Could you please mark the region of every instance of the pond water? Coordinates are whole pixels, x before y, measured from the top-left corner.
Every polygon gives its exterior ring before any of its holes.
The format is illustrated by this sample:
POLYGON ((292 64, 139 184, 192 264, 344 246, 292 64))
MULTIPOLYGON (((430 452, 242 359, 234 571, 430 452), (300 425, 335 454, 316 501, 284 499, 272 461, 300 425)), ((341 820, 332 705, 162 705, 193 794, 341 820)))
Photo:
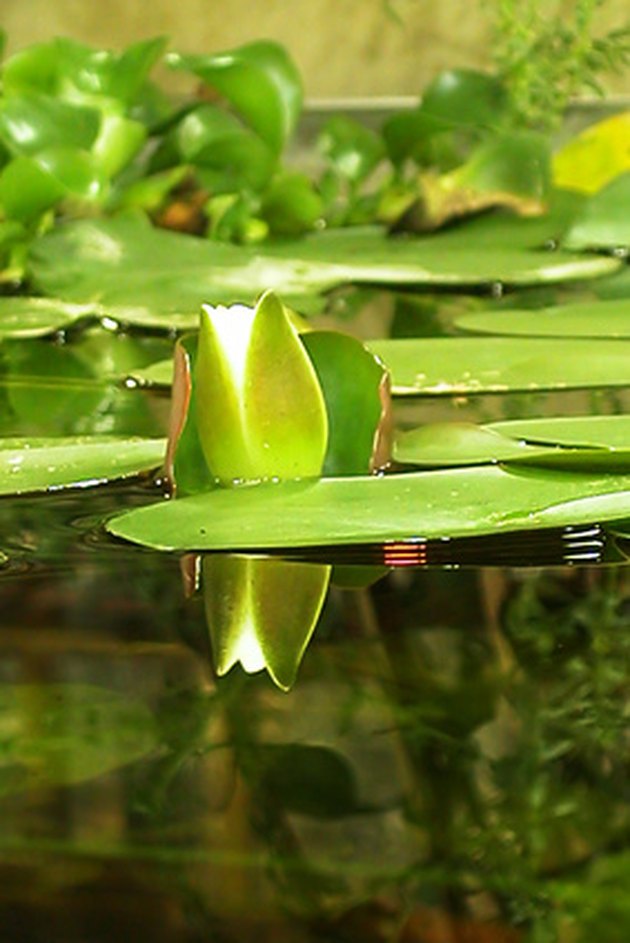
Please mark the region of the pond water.
MULTIPOLYGON (((0 939, 17 943, 101 943, 138 938, 187 943, 206 941, 472 943, 625 942, 629 938, 628 671, 630 664, 630 581, 623 544, 605 539, 596 525, 500 539, 439 541, 386 552, 378 545, 305 555, 334 563, 331 585, 296 684, 289 693, 277 689, 265 674, 248 676, 238 667, 219 680, 214 675, 204 606, 213 586, 186 597, 179 558, 129 546, 106 537, 101 522, 119 510, 155 500, 155 486, 148 482, 0 500, 0 534, 8 562, 0 572, 0 939), (384 562, 400 564, 385 573, 374 566, 384 562)), ((165 401, 109 386, 93 390, 81 431, 161 430, 165 401)), ((541 396, 435 399, 432 414, 526 415, 552 403, 541 396)), ((42 434, 42 394, 13 381, 5 434, 42 434)), ((76 432, 77 403, 86 395, 80 383, 55 390, 49 391, 59 431, 76 432)), ((626 394, 602 390, 563 396, 565 411, 618 411, 626 394)), ((431 406, 404 405, 425 415, 431 406)))

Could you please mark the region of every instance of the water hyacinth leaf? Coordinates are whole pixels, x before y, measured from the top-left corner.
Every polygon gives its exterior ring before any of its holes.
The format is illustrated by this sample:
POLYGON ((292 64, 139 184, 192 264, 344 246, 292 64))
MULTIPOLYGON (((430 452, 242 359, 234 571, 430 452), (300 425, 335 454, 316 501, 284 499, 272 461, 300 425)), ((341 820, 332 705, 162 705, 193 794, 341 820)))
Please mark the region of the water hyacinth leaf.
POLYGON ((68 487, 84 487, 141 474, 159 466, 163 458, 165 447, 165 439, 147 439, 110 436, 82 436, 50 438, 0 438, 0 495, 28 493, 68 487))
POLYGON ((144 125, 137 121, 118 115, 104 115, 101 124, 98 137, 92 149, 92 153, 106 178, 110 179, 120 172, 140 150, 147 138, 147 130, 144 125))
POLYGON ((213 105, 203 105, 186 115, 178 125, 174 133, 174 139, 183 160, 204 168, 206 173, 213 172, 212 189, 214 193, 231 192, 242 187, 261 188, 269 179, 274 169, 275 157, 267 144, 245 126, 234 116, 213 105))
POLYGON ((269 147, 276 153, 280 152, 295 128, 302 106, 302 90, 299 72, 283 47, 274 42, 262 40, 246 44, 233 50, 207 55, 170 55, 166 60, 174 67, 192 72, 225 98, 269 147))
POLYGON ((32 94, 28 96, 16 96, 5 98, 0 109, 0 139, 12 155, 32 156, 49 147, 62 146, 66 148, 90 149, 98 137, 100 122, 100 113, 95 109, 67 103, 48 96, 32 94))
POLYGON ((522 216, 538 216, 543 214, 549 186, 549 150, 547 142, 543 137, 532 132, 514 132, 493 136, 481 143, 465 163, 445 175, 439 175, 432 171, 421 174, 418 181, 418 198, 405 208, 401 219, 391 220, 397 231, 429 232, 438 229, 448 222, 493 208, 505 207, 522 216))
POLYGON ((287 691, 293 684, 306 647, 315 628, 326 596, 330 575, 330 567, 323 564, 310 565, 279 560, 209 554, 202 559, 202 579, 206 613, 217 673, 223 676, 239 661, 247 672, 255 672, 266 668, 276 684, 287 691))
POLYGON ((627 386, 630 369, 630 349, 623 341, 605 340, 489 337, 485 338, 458 338, 454 337, 368 341, 367 347, 387 365, 392 377, 392 392, 396 395, 442 394, 446 395, 521 390, 565 389, 587 387, 627 386))
POLYGON ((53 206, 63 197, 65 190, 61 183, 38 163, 33 157, 17 157, 4 167, 0 174, 0 206, 7 218, 27 224, 37 220, 41 214, 53 206))
POLYGON ((318 148, 332 165, 339 176, 356 185, 366 178, 375 168, 385 155, 385 150, 382 138, 376 133, 359 122, 340 114, 327 120, 318 137, 318 148))
POLYGON ((50 786, 78 784, 105 774, 144 757, 158 747, 158 732, 153 715, 144 702, 97 685, 52 683, 48 684, 4 684, 0 686, 0 727, 3 731, 3 747, 0 763, 1 784, 0 791, 2 795, 50 786))
POLYGON ((630 215, 627 210, 630 200, 630 170, 617 177, 588 199, 585 203, 582 210, 562 240, 563 247, 574 250, 600 248, 614 249, 630 247, 630 215))
POLYGON ((388 414, 387 377, 384 365, 358 341, 350 336, 331 331, 311 331, 302 335, 302 341, 315 368, 324 396, 329 423, 327 452, 322 472, 327 476, 364 474, 389 462, 390 443, 383 441, 390 434, 386 424, 392 420, 388 414))
POLYGON ((579 134, 570 140, 554 154, 552 167, 555 186, 576 190, 588 194, 594 194, 620 174, 630 170, 630 151, 628 144, 630 137, 630 111, 626 111, 589 126, 579 134))
POLYGON ((98 310, 94 305, 83 305, 64 302, 58 299, 50 298, 15 296, 0 297, 0 338, 33 338, 53 334, 81 320, 96 317, 98 310))
POLYGON ((326 451, 328 430, 325 404, 315 371, 281 302, 272 293, 266 293, 253 310, 239 305, 229 308, 203 307, 194 378, 199 439, 209 468, 216 478, 227 484, 244 479, 286 478, 319 475, 326 451))
POLYGON ((471 333, 516 336, 569 338, 630 338, 630 301, 623 299, 607 301, 591 301, 531 310, 515 309, 466 313, 455 318, 454 323, 457 328, 471 333))
POLYGON ((547 526, 553 509, 555 526, 577 524, 601 519, 592 517, 590 507, 561 509, 571 502, 607 495, 607 520, 630 516, 630 474, 596 474, 490 465, 476 467, 368 477, 324 478, 314 482, 288 481, 223 489, 131 511, 109 520, 106 527, 113 535, 160 550, 241 551, 377 542, 418 538, 436 538, 524 531, 547 526))
POLYGON ((470 69, 449 69, 440 73, 424 90, 422 98, 422 109, 452 129, 470 126, 474 129, 494 129, 500 124, 501 118, 508 105, 506 92, 501 82, 494 76, 484 72, 470 69))
POLYGON ((274 235, 281 236, 293 236, 314 228, 323 213, 323 200, 306 175, 297 173, 282 173, 275 177, 261 198, 260 213, 274 235))

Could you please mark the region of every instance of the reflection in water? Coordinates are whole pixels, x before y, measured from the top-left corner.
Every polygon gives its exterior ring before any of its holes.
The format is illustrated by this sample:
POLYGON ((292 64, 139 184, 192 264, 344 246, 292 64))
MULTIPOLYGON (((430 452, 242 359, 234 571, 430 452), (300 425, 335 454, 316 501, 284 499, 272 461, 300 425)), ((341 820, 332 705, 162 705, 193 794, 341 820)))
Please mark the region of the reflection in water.
POLYGON ((146 936, 163 943, 219 941, 454 943, 613 943, 630 937, 626 895, 630 874, 627 756, 630 582, 624 565, 512 567, 504 544, 493 547, 495 566, 450 568, 402 566, 386 574, 356 559, 328 565, 225 557, 204 558, 202 592, 185 600, 176 558, 83 538, 80 518, 96 519, 142 497, 129 487, 89 494, 0 504, 2 545, 21 566, 2 571, 0 583, 0 939, 14 943, 103 943, 146 936), (237 666, 217 680, 211 666, 205 611, 213 634, 223 624, 228 636, 244 612, 255 613, 266 633, 286 631, 299 649, 319 620, 291 692, 280 691, 263 672, 249 677, 237 666))

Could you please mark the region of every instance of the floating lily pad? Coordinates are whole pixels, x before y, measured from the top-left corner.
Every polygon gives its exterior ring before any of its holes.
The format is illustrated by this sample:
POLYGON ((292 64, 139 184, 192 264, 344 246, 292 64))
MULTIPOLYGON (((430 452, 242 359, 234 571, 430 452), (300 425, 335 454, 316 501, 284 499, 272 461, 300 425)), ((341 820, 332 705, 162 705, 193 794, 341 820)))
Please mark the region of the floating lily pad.
POLYGON ((545 526, 581 523, 594 520, 589 502, 578 508, 571 503, 599 497, 607 519, 620 518, 630 515, 630 474, 591 474, 482 466, 474 468, 384 476, 294 481, 226 489, 133 510, 110 520, 106 527, 113 535, 161 550, 249 550, 379 541, 419 537, 434 538, 530 530, 545 526))
POLYGON ((4 495, 56 490, 65 487, 86 487, 105 483, 112 480, 134 476, 157 467, 163 459, 166 440, 99 436, 20 439, 14 438, 0 439, 0 495, 4 495))
POLYGON ((393 393, 398 395, 439 394, 467 394, 472 393, 616 386, 627 386, 630 375, 630 347, 622 341, 574 339, 569 340, 532 338, 427 338, 370 341, 367 346, 382 359, 392 374, 393 393))
MULTIPOLYGON (((544 340, 540 338, 448 338, 370 340, 366 345, 384 364, 391 373, 393 395, 446 395, 513 391, 627 386, 630 375, 630 348, 619 340, 544 340)), ((169 388, 172 380, 172 361, 168 359, 131 372, 130 378, 140 385, 169 388)))
POLYGON ((630 172, 626 172, 617 177, 586 201, 582 209, 563 240, 563 247, 575 250, 601 248, 613 249, 630 247, 630 216, 628 212, 630 201, 630 172))
POLYGON ((465 224, 450 231, 428 236, 390 236, 380 227, 345 228, 307 235, 298 240, 266 245, 258 251, 267 258, 300 259, 311 264, 331 267, 339 281, 406 285, 460 287, 488 287, 497 283, 518 286, 561 282, 580 279, 596 278, 617 270, 620 266, 614 259, 524 248, 505 239, 502 221, 493 240, 490 222, 485 230, 486 244, 478 246, 465 224))
POLYGON ((469 332, 482 334, 569 338, 574 337, 607 338, 630 338, 630 300, 623 299, 607 301, 592 301, 532 310, 516 310, 484 311, 462 314, 453 321, 456 327, 469 332))
POLYGON ((484 428, 501 434, 533 443, 559 445, 566 447, 599 448, 624 451, 630 449, 630 415, 612 415, 605 416, 552 417, 539 419, 516 420, 502 421, 489 424, 484 428))
POLYGON ((609 258, 511 248, 501 241, 489 252, 487 246, 475 248, 464 231, 427 238, 389 237, 378 227, 313 235, 256 248, 238 246, 155 229, 142 217, 130 215, 107 220, 85 220, 60 227, 33 243, 28 266, 32 282, 39 292, 72 301, 154 308, 160 312, 197 313, 202 303, 253 303, 264 290, 275 289, 285 302, 300 308, 299 299, 347 282, 453 286, 489 286, 496 283, 523 285, 592 278, 618 271, 621 261, 609 258))
POLYGON ((29 338, 44 336, 55 333, 82 319, 94 316, 95 306, 87 304, 74 304, 55 299, 35 297, 0 297, 0 337, 29 338))
POLYGON ((450 467, 501 462, 581 470, 619 471, 630 470, 630 416, 590 416, 539 420, 507 421, 484 425, 469 423, 431 423, 398 435, 393 455, 398 461, 422 467, 450 467))

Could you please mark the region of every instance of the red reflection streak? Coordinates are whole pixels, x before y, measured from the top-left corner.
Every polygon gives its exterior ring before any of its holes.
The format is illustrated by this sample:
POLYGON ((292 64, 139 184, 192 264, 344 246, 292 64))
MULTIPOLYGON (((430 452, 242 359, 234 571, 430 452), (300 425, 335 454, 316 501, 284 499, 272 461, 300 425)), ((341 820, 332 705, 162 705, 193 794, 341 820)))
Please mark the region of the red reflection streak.
POLYGON ((425 542, 419 543, 399 541, 385 544, 383 548, 383 562, 386 567, 393 567, 421 566, 427 564, 427 546, 425 542))

